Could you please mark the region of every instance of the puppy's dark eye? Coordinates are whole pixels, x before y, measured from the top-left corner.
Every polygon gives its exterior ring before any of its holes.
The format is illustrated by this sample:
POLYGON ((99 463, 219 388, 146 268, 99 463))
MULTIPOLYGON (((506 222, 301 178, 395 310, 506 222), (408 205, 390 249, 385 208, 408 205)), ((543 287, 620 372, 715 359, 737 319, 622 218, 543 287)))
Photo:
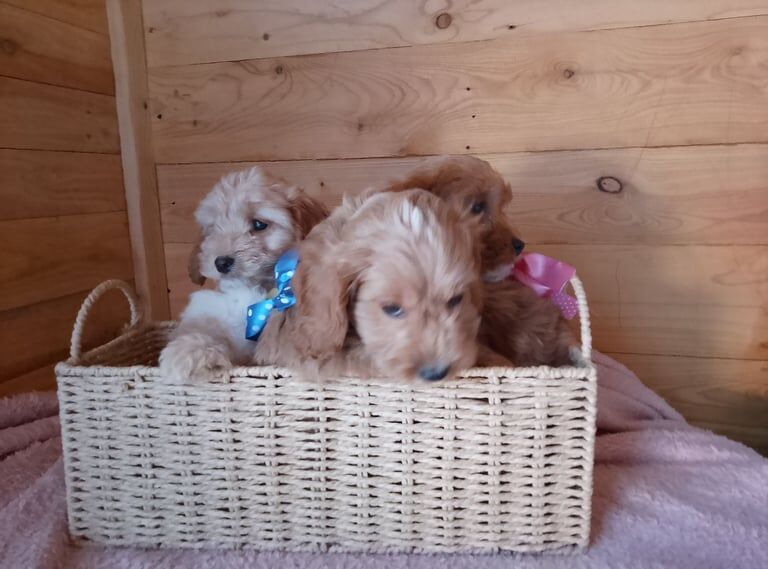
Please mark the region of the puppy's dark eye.
POLYGON ((470 210, 472 214, 478 215, 483 213, 487 210, 487 205, 485 201, 476 201, 472 203, 470 210))
POLYGON ((453 309, 461 303, 463 299, 463 294, 458 294, 448 300, 447 305, 448 309, 453 309))
POLYGON ((400 306, 396 304, 387 304, 382 306, 384 313, 393 318, 399 318, 404 317, 405 313, 404 309, 400 306))
POLYGON ((258 219, 253 219, 251 223, 251 230, 257 232, 265 230, 268 226, 268 224, 258 219))

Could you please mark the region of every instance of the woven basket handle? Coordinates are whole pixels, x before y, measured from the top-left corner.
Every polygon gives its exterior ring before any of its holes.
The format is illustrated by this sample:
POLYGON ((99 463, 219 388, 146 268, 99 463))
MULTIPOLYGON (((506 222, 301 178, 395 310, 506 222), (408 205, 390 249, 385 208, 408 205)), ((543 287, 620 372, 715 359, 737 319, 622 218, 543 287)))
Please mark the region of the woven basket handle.
POLYGON ((585 292, 581 281, 576 275, 570 279, 570 283, 576 298, 579 312, 581 343, 581 351, 584 358, 587 362, 591 362, 592 342, 590 319, 589 310, 585 292))
POLYGON ((70 357, 74 363, 79 361, 81 354, 83 329, 88 315, 92 307, 101 296, 106 292, 110 290, 116 289, 120 290, 127 299, 130 309, 131 315, 129 327, 135 326, 140 320, 140 312, 138 306, 138 301, 131 287, 125 282, 120 280, 112 279, 103 282, 94 288, 82 303, 74 323, 70 347, 70 357))

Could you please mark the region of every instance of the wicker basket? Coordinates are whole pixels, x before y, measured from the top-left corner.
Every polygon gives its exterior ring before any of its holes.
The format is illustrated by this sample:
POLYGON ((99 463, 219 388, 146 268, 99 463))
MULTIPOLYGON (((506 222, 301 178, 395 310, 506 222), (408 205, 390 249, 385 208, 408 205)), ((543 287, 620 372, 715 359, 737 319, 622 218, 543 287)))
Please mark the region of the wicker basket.
POLYGON ((142 323, 130 287, 116 280, 101 284, 86 299, 75 322, 70 359, 57 367, 70 533, 76 539, 117 545, 256 548, 270 550, 475 552, 569 550, 587 545, 589 534, 597 374, 591 362, 588 309, 580 281, 571 280, 581 311, 582 349, 574 351, 574 366, 558 368, 473 369, 461 379, 433 384, 347 378, 320 383, 300 380, 283 369, 264 367, 234 368, 230 383, 180 386, 163 382, 155 362, 174 323, 142 323), (103 292, 118 287, 131 302, 131 324, 122 336, 90 352, 81 353, 80 336, 89 309, 103 292))

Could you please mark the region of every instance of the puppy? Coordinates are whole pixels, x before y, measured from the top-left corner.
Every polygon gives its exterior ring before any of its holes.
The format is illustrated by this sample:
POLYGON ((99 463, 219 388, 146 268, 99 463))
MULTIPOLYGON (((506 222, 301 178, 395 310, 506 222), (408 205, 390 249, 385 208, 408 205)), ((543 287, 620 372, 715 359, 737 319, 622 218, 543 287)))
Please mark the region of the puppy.
POLYGON ((385 191, 403 191, 412 188, 422 188, 445 200, 458 210, 466 211, 477 237, 481 242, 482 271, 485 280, 493 282, 503 280, 511 274, 515 259, 523 251, 525 244, 515 233, 504 211, 512 199, 511 187, 487 162, 469 155, 426 157, 403 178, 391 182, 378 189, 385 191))
POLYGON ((570 348, 573 343, 571 329, 557 307, 549 300, 539 297, 532 289, 516 280, 484 283, 484 305, 478 342, 486 348, 478 365, 494 366, 499 364, 489 358, 487 354, 497 354, 509 360, 514 366, 533 366, 540 365, 559 366, 571 364, 570 348))
POLYGON ((385 191, 400 191, 413 186, 422 187, 458 208, 463 208, 474 221, 476 238, 480 240, 485 299, 478 343, 482 346, 477 365, 482 366, 504 365, 505 360, 515 365, 564 365, 570 362, 569 349, 573 341, 569 326, 552 303, 537 296, 531 289, 510 277, 513 272, 516 259, 524 250, 525 244, 513 230, 504 211, 512 198, 511 187, 487 162, 471 155, 431 157, 423 160, 401 180, 395 181, 384 187, 385 191))
POLYGON ((227 370, 233 366, 250 363, 252 344, 245 339, 245 314, 249 305, 262 299, 274 285, 273 267, 281 254, 308 233, 315 224, 327 216, 327 211, 323 205, 305 194, 300 189, 255 167, 248 170, 226 174, 199 205, 194 215, 202 233, 190 257, 189 274, 194 283, 203 284, 207 278, 216 281, 216 289, 193 292, 169 343, 161 353, 159 361, 161 373, 171 381, 217 381, 225 379, 227 370))
POLYGON ((297 301, 294 307, 284 312, 273 314, 256 346, 255 361, 296 368, 309 375, 347 374, 440 380, 473 365, 477 357, 477 336, 482 305, 482 289, 478 250, 469 225, 455 210, 435 196, 422 190, 412 190, 396 193, 376 193, 346 200, 327 220, 317 226, 299 246, 300 260, 292 285, 297 301))

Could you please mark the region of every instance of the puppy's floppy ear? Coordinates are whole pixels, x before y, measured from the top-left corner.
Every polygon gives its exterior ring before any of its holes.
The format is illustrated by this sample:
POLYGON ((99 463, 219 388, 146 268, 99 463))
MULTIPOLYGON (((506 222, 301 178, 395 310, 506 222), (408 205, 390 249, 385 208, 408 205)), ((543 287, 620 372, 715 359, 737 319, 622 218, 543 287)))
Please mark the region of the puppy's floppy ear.
POLYGON ((303 190, 296 188, 289 192, 289 211, 294 225, 298 230, 299 234, 299 238, 303 239, 310 232, 313 227, 329 215, 327 208, 319 201, 306 194, 303 190))
POLYGON ((432 191, 436 184, 440 172, 437 168, 433 168, 428 165, 418 167, 412 171, 404 178, 391 181, 385 191, 396 192, 404 191, 416 188, 422 189, 428 191, 432 191))
POLYGON ((204 239, 204 235, 201 233, 198 237, 191 251, 188 262, 188 274, 191 281, 200 286, 204 285, 206 278, 201 273, 200 268, 199 257, 202 243, 204 239))
POLYGON ((509 182, 504 181, 503 185, 502 194, 504 197, 503 203, 505 204, 512 200, 513 196, 512 190, 509 182))
POLYGON ((466 164, 467 160, 481 161, 473 157, 444 155, 422 159, 403 179, 391 181, 385 190, 397 192, 417 188, 422 189, 442 197, 446 197, 446 192, 450 190, 450 186, 465 177, 470 170, 471 166, 466 164))
POLYGON ((300 249, 301 257, 299 267, 293 280, 293 287, 298 301, 294 308, 297 325, 293 328, 291 340, 300 356, 321 359, 341 351, 349 328, 348 306, 358 277, 364 268, 364 259, 361 255, 341 254, 338 247, 334 247, 324 242, 305 242, 306 246, 300 249))

